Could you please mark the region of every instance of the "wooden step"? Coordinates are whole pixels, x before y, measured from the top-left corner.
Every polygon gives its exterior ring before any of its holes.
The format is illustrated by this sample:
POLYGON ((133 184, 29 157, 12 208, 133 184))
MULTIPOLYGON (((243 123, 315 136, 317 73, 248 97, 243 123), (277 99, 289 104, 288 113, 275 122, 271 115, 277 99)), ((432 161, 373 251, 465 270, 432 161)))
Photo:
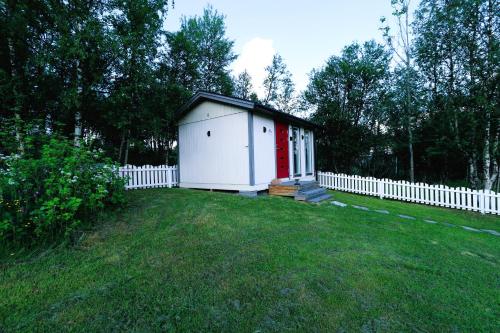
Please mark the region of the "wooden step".
POLYGON ((297 192, 299 188, 299 186, 291 185, 269 185, 269 195, 284 196, 289 196, 294 197, 297 192))
POLYGON ((285 181, 281 183, 275 184, 270 184, 268 188, 270 196, 271 195, 284 196, 288 196, 293 197, 302 192, 319 188, 318 182, 314 181, 305 181, 297 183, 293 180, 289 181, 285 181))

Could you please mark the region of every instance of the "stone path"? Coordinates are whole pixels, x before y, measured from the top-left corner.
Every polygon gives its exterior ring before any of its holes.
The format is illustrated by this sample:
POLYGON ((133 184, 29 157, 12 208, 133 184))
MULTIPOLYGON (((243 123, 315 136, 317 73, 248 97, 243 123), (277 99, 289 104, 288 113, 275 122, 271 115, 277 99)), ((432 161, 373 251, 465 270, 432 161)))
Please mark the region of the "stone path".
POLYGON ((500 233, 494 230, 482 229, 480 230, 487 233, 489 233, 496 236, 500 236, 500 233))
POLYGON ((481 232, 481 230, 466 226, 462 226, 463 229, 474 232, 481 232))
MULTIPOLYGON (((438 222, 433 220, 425 219, 424 218, 423 222, 431 224, 436 224, 443 225, 449 227, 460 227, 464 230, 471 232, 480 233, 487 233, 496 236, 500 236, 500 232, 494 230, 486 229, 477 229, 472 227, 466 226, 461 226, 453 224, 446 222, 438 222)), ((344 208, 350 205, 339 201, 338 201, 331 201, 331 204, 340 207, 344 208)), ((418 220, 415 217, 407 215, 401 214, 397 214, 398 217, 410 220, 418 220)), ((371 211, 368 207, 355 205, 351 205, 353 208, 364 211, 371 211)), ((372 210, 375 212, 383 214, 391 214, 388 210, 379 209, 377 210, 372 210)))

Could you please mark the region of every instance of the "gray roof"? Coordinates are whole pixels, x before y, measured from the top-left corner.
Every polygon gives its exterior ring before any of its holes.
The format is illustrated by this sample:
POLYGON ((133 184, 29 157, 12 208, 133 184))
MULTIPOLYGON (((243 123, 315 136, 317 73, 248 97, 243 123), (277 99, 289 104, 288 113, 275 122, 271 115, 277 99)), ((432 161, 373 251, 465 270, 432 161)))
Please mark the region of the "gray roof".
POLYGON ((292 124, 300 125, 304 127, 312 129, 318 126, 317 125, 309 121, 303 119, 283 112, 262 104, 248 100, 204 91, 199 91, 189 99, 182 107, 177 110, 177 119, 181 118, 199 104, 205 101, 210 101, 227 105, 238 107, 246 110, 271 116, 273 119, 292 124))

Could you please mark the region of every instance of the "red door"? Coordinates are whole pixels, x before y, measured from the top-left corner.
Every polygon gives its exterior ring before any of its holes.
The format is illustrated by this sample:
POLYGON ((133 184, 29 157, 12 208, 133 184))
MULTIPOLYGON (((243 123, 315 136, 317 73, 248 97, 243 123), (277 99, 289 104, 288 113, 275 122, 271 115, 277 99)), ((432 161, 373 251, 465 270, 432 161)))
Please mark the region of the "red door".
POLYGON ((289 160, 288 137, 288 125, 283 123, 276 122, 276 148, 277 178, 289 178, 289 160))

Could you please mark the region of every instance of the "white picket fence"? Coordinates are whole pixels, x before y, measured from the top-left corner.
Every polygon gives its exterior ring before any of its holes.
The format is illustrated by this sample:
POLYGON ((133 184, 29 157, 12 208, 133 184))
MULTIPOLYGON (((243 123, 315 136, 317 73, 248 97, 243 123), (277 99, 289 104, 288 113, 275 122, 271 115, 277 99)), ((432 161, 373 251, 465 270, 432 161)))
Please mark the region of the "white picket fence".
POLYGON ((431 185, 423 183, 412 183, 405 181, 396 181, 388 179, 382 179, 324 172, 319 171, 317 176, 320 186, 330 189, 375 196, 382 198, 386 198, 444 207, 488 213, 500 215, 500 193, 484 190, 474 190, 462 187, 458 188, 452 188, 442 185, 431 185))
POLYGON ((166 187, 171 188, 178 185, 178 170, 177 166, 169 166, 165 165, 157 166, 149 166, 151 165, 139 166, 127 165, 119 168, 119 175, 127 179, 127 182, 125 188, 128 189, 153 188, 160 187, 166 187))

